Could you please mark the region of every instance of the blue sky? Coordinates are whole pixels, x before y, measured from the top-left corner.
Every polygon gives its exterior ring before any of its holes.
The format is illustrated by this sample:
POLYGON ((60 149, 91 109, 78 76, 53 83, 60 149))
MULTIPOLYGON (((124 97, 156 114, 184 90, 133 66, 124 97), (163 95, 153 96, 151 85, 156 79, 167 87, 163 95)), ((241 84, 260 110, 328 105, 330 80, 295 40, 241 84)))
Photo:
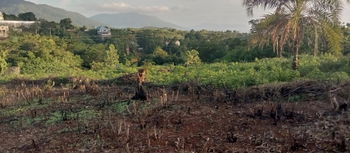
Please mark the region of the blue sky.
MULTIPOLYGON (((111 13, 134 12, 156 16, 162 19, 184 27, 205 27, 212 30, 222 30, 226 29, 233 30, 237 30, 247 32, 250 27, 248 23, 249 20, 259 17, 265 13, 262 9, 256 12, 254 17, 249 17, 242 5, 242 0, 97 0, 27 0, 40 4, 46 4, 72 11, 78 12, 86 16, 90 16, 102 13, 111 13)), ((350 4, 346 4, 342 17, 344 22, 350 22, 350 4)))

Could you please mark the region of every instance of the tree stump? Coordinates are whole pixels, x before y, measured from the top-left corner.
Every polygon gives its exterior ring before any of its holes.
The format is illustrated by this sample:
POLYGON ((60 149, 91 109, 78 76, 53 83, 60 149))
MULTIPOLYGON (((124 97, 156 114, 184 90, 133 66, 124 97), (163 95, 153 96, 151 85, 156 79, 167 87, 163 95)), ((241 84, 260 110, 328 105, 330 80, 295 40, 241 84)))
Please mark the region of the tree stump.
POLYGON ((144 88, 143 85, 138 85, 135 95, 132 97, 132 100, 140 100, 145 101, 149 98, 147 98, 147 93, 144 88))

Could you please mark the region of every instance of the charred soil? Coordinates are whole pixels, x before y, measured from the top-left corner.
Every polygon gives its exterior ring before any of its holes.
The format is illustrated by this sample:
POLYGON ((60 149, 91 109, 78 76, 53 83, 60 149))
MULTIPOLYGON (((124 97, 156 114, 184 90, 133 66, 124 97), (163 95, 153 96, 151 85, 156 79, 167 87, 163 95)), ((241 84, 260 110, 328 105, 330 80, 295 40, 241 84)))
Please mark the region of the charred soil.
MULTIPOLYGON (((0 152, 127 152, 165 152, 231 152, 235 153, 254 152, 348 152, 350 143, 350 113, 333 111, 327 93, 334 85, 330 83, 311 81, 304 81, 277 85, 270 85, 233 90, 196 85, 191 83, 167 87, 144 85, 148 95, 147 101, 139 101, 131 100, 137 90, 133 86, 93 82, 85 83, 83 87, 76 88, 77 85, 45 86, 45 84, 25 83, 2 85, 0 95, 0 152)), ((350 87, 348 83, 336 85, 342 88, 338 94, 346 98, 350 87)))

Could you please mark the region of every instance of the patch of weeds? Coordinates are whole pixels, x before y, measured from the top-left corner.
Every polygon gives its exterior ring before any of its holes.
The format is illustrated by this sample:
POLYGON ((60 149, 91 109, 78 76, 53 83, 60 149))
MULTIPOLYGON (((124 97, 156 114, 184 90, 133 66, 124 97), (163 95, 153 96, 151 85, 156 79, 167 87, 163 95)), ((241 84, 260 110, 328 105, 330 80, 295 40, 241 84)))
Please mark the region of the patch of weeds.
POLYGON ((68 133, 74 133, 80 130, 77 128, 64 128, 60 130, 57 132, 61 134, 68 133))
POLYGON ((139 108, 143 110, 150 109, 154 109, 152 108, 156 107, 160 100, 156 101, 152 101, 148 103, 149 102, 142 103, 141 107, 139 108))
POLYGON ((306 100, 304 99, 306 98, 302 95, 297 95, 293 96, 288 97, 287 101, 288 99, 288 102, 298 102, 306 100))
POLYGON ((53 113, 51 113, 51 114, 47 121, 45 122, 48 124, 54 124, 59 122, 64 121, 65 115, 62 111, 57 111, 53 113))
POLYGON ((0 113, 2 117, 6 117, 18 115, 23 112, 27 111, 29 109, 26 107, 21 107, 15 106, 17 107, 13 107, 6 109, 2 110, 0 113))
POLYGON ((24 116, 26 117, 17 118, 17 119, 10 122, 9 125, 14 128, 24 128, 34 125, 38 124, 44 121, 45 119, 46 121, 46 118, 42 116, 36 117, 35 118, 24 116))
MULTIPOLYGON (((92 150, 96 148, 102 148, 103 145, 107 143, 99 136, 101 135, 97 135, 96 138, 84 138, 80 141, 81 145, 80 143, 81 147, 79 148, 83 148, 87 150, 92 150)), ((73 146, 78 144, 72 144, 72 146, 73 146)))
POLYGON ((25 105, 14 106, 4 109, 0 112, 0 116, 5 117, 17 116, 30 110, 33 110, 40 109, 48 107, 50 102, 52 102, 52 99, 36 99, 32 101, 25 105))
POLYGON ((93 96, 87 95, 83 95, 81 96, 73 96, 68 98, 70 98, 70 102, 72 103, 77 102, 87 102, 92 101, 90 100, 94 97, 93 96))
POLYGON ((101 113, 97 111, 93 110, 83 110, 77 113, 74 113, 71 115, 76 117, 79 116, 79 118, 77 118, 81 121, 90 120, 95 118, 101 115, 101 113))
POLYGON ((92 110, 88 109, 86 110, 82 110, 78 112, 74 112, 66 110, 62 110, 51 113, 50 117, 49 118, 46 122, 46 124, 54 124, 65 121, 72 120, 84 121, 93 119, 100 116, 101 113, 95 110, 92 110))
POLYGON ((80 100, 84 100, 85 101, 89 100, 93 98, 93 96, 89 95, 84 95, 84 96, 79 98, 80 100))
POLYGON ((24 120, 27 125, 34 125, 40 123, 46 119, 44 116, 41 116, 33 118, 31 117, 25 117, 24 120))
POLYGON ((120 113, 122 113, 126 111, 130 103, 130 101, 123 101, 116 103, 111 106, 113 110, 114 111, 120 113))

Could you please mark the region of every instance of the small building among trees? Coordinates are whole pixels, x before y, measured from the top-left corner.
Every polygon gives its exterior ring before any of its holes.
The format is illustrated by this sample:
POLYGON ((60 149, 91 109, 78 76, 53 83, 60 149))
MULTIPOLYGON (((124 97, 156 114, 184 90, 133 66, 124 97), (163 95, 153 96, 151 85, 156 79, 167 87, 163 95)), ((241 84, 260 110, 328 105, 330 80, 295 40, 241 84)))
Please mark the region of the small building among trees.
POLYGON ((0 39, 5 38, 9 37, 8 36, 9 28, 8 26, 1 26, 0 24, 0 39))
POLYGON ((173 43, 177 46, 181 46, 181 42, 178 40, 173 43))
POLYGON ((108 37, 110 37, 112 35, 111 30, 109 27, 105 26, 99 26, 95 29, 97 30, 97 34, 101 37, 103 38, 108 37))
MULTIPOLYGON (((7 38, 9 35, 9 31, 12 29, 19 31, 21 31, 17 29, 20 29, 22 27, 29 27, 36 23, 36 21, 30 21, 12 20, 7 20, 2 12, 0 12, 0 38, 7 38)), ((25 14, 33 14, 31 13, 25 13, 21 15, 25 17, 26 17, 25 14)))

